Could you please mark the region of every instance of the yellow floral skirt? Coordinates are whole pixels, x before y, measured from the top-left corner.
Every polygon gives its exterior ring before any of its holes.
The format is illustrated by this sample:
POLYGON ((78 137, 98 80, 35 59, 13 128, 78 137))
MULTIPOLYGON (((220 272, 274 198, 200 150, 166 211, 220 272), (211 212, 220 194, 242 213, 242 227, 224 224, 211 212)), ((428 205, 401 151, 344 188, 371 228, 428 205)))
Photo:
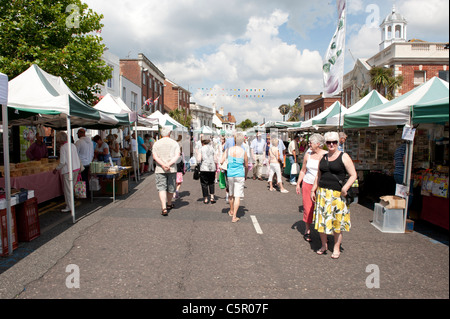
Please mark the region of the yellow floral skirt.
POLYGON ((350 217, 350 212, 347 206, 340 196, 341 192, 318 187, 316 194, 316 199, 313 222, 316 230, 320 233, 324 233, 329 234, 338 233, 350 230, 351 226, 350 217))

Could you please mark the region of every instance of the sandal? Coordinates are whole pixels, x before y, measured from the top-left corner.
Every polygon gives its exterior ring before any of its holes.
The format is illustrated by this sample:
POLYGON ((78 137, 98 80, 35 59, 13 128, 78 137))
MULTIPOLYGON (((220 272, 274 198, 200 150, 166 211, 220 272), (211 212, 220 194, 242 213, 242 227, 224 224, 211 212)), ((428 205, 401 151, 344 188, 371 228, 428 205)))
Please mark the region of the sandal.
POLYGON ((167 209, 163 209, 161 215, 164 216, 168 216, 168 210, 167 209))
POLYGON ((339 259, 340 255, 340 253, 334 253, 334 251, 331 257, 331 258, 336 260, 339 259))
POLYGON ((235 223, 239 221, 241 219, 239 218, 235 218, 237 219, 233 219, 232 222, 233 223, 235 223))
POLYGON ((216 201, 213 195, 210 200, 211 204, 217 203, 216 202, 216 201))
POLYGON ((230 217, 233 217, 233 213, 232 215, 231 211, 229 211, 228 214, 230 217))
POLYGON ((305 241, 309 242, 313 241, 311 239, 311 233, 305 233, 303 237, 305 241))
POLYGON ((174 204, 173 203, 169 205, 167 203, 167 209, 170 210, 174 208, 174 204))
POLYGON ((323 255, 327 253, 327 249, 324 250, 320 249, 316 252, 318 255, 323 255))
POLYGON ((206 197, 203 202, 204 204, 208 204, 209 202, 209 201, 206 197))

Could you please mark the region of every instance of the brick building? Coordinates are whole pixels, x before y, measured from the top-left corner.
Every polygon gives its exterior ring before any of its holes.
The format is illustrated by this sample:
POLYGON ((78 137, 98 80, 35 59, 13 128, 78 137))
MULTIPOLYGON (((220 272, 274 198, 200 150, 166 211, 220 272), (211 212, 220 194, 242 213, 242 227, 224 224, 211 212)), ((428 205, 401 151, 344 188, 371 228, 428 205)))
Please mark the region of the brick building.
POLYGON ((371 67, 383 67, 392 68, 394 76, 403 76, 404 81, 402 85, 395 93, 395 98, 408 92, 412 89, 436 76, 448 81, 449 75, 449 52, 447 47, 448 43, 433 43, 415 39, 407 41, 407 21, 401 14, 397 13, 394 5, 391 13, 385 18, 380 26, 382 42, 380 45, 380 51, 372 57, 367 59, 361 58, 356 61, 354 69, 344 76, 343 97, 343 103, 347 108, 361 99, 361 94, 372 90, 370 73, 371 67))
POLYGON ((141 101, 138 101, 137 105, 138 109, 141 107, 144 113, 150 114, 158 110, 163 113, 165 112, 163 108, 165 101, 164 92, 165 76, 144 54, 140 53, 137 59, 120 59, 120 66, 121 74, 134 83, 135 83, 142 88, 141 95, 141 101), (146 104, 146 101, 152 102, 146 104))
POLYGON ((166 79, 165 81, 164 92, 165 101, 164 105, 164 109, 167 113, 177 109, 186 109, 186 115, 188 115, 190 111, 190 102, 191 92, 190 92, 177 84, 170 80, 166 79))
POLYGON ((293 102, 301 107, 301 112, 300 119, 298 120, 302 121, 305 120, 305 106, 310 103, 319 98, 321 98, 321 95, 301 95, 297 97, 297 99, 293 102))
POLYGON ((304 119, 305 121, 311 119, 325 110, 337 101, 341 102, 341 97, 323 98, 322 96, 318 96, 320 97, 318 98, 304 106, 305 117, 304 119))

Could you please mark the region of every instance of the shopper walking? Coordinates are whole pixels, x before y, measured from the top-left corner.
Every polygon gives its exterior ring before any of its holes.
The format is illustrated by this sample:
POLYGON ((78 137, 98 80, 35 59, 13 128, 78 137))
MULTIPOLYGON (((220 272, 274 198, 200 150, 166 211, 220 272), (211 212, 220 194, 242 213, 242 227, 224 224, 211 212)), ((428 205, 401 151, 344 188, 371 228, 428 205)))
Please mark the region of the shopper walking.
POLYGON ((177 164, 176 186, 176 191, 174 196, 173 199, 178 199, 181 188, 183 181, 183 176, 185 173, 185 165, 183 152, 182 143, 183 145, 182 139, 182 135, 179 135, 177 141, 178 144, 180 148, 180 159, 177 164))
POLYGON ((246 153, 242 146, 244 139, 243 133, 238 132, 235 137, 235 146, 227 149, 222 156, 221 163, 228 161, 227 174, 229 193, 229 199, 230 209, 229 214, 232 218, 232 222, 234 223, 239 221, 237 214, 241 200, 244 196, 245 172, 245 168, 248 164, 248 158, 246 153))
POLYGON ((155 176, 157 191, 158 189, 162 210, 162 216, 168 216, 168 211, 175 207, 172 203, 173 195, 176 190, 176 180, 177 166, 176 164, 180 157, 180 148, 178 143, 169 137, 172 130, 170 127, 163 127, 161 130, 161 134, 162 138, 157 141, 153 146, 153 158, 156 163, 155 176))
POLYGON ((273 180, 274 174, 276 174, 278 183, 280 190, 281 193, 288 193, 288 191, 283 187, 281 171, 280 162, 281 162, 280 158, 279 149, 279 142, 278 138, 272 138, 270 144, 271 145, 268 152, 269 154, 269 169, 270 169, 268 181, 269 183, 269 189, 270 191, 274 191, 273 184, 273 180))
POLYGON ((325 141, 324 137, 320 134, 313 134, 309 139, 311 152, 305 154, 302 167, 299 176, 296 189, 297 194, 302 193, 303 213, 303 220, 305 224, 305 232, 303 237, 306 241, 311 242, 311 233, 310 226, 313 220, 314 204, 311 199, 311 193, 319 168, 319 163, 322 158, 327 152, 322 149, 325 141))
POLYGON ((208 204, 210 201, 213 205, 216 202, 215 197, 215 176, 217 159, 215 154, 216 154, 210 139, 202 139, 202 146, 199 152, 198 151, 197 163, 200 163, 200 181, 204 200, 204 204, 208 204))
MULTIPOLYGON (((288 147, 288 152, 289 156, 288 156, 291 166, 291 172, 292 172, 292 167, 297 164, 299 153, 299 144, 300 136, 296 135, 294 139, 290 143, 288 147)), ((291 185, 296 185, 296 178, 298 174, 294 174, 290 173, 290 181, 291 185)))
POLYGON ((346 204, 345 199, 347 192, 357 177, 356 171, 352 160, 349 155, 338 150, 339 136, 337 132, 329 132, 325 134, 325 139, 328 149, 328 154, 324 155, 320 161, 319 166, 319 170, 311 192, 311 199, 315 204, 314 216, 313 220, 320 235, 322 246, 316 253, 320 255, 325 254, 327 250, 327 235, 334 234, 334 245, 332 258, 337 260, 340 256, 340 244, 341 246, 344 231, 349 231, 351 227, 350 216, 350 211, 346 204), (344 183, 347 173, 349 177, 344 183))
POLYGON ((53 174, 57 174, 58 169, 63 177, 63 189, 66 207, 60 211, 64 213, 71 212, 71 188, 74 189, 74 186, 81 169, 81 163, 78 154, 76 146, 73 144, 68 142, 68 137, 66 133, 61 131, 57 133, 56 140, 57 146, 61 147, 60 148, 60 162, 58 166, 54 169, 53 174), (72 172, 69 171, 69 161, 73 162, 72 163, 72 172), (69 147, 71 147, 71 157, 69 157, 69 147), (70 181, 70 174, 72 174, 72 181, 70 181))
POLYGON ((262 134, 259 132, 257 132, 256 137, 251 143, 250 147, 253 161, 254 162, 253 171, 253 180, 257 179, 259 180, 263 180, 262 177, 262 171, 264 163, 265 158, 265 154, 267 145, 266 146, 266 141, 263 137, 262 139, 262 134))

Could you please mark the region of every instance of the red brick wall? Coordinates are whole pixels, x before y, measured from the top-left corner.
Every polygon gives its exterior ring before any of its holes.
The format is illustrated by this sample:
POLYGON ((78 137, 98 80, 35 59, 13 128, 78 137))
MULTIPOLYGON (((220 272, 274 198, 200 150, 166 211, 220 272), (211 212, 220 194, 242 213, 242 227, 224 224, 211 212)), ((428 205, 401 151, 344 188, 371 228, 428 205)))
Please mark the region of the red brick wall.
POLYGON ((121 60, 120 62, 120 66, 121 74, 123 74, 126 78, 140 86, 142 82, 141 83, 140 68, 137 61, 127 61, 121 60))
MULTIPOLYGON (((435 76, 439 76, 439 72, 444 70, 444 65, 423 65, 422 63, 422 68, 420 68, 420 65, 401 65, 400 70, 404 79, 402 87, 400 91, 402 95, 408 92, 414 88, 414 71, 425 71, 426 75, 426 82, 435 76)), ((447 69, 448 71, 448 64, 447 69)))
POLYGON ((322 112, 332 105, 334 103, 337 101, 341 101, 341 99, 339 98, 324 98, 317 100, 306 105, 305 106, 305 121, 307 112, 312 110, 316 110, 314 116, 311 116, 311 113, 309 113, 309 119, 319 114, 320 114, 319 109, 322 108, 321 112, 322 112))
POLYGON ((173 110, 177 109, 178 105, 178 90, 173 88, 175 87, 169 82, 167 80, 165 83, 166 87, 164 88, 165 98, 165 105, 166 105, 168 109, 173 110))
POLYGON ((170 82, 167 81, 165 82, 166 86, 164 89, 165 101, 165 106, 171 110, 174 110, 178 108, 179 104, 181 108, 188 109, 190 108, 190 96, 188 91, 184 90, 181 88, 179 89, 174 87, 170 82), (186 96, 187 94, 187 98, 183 98, 186 96))

